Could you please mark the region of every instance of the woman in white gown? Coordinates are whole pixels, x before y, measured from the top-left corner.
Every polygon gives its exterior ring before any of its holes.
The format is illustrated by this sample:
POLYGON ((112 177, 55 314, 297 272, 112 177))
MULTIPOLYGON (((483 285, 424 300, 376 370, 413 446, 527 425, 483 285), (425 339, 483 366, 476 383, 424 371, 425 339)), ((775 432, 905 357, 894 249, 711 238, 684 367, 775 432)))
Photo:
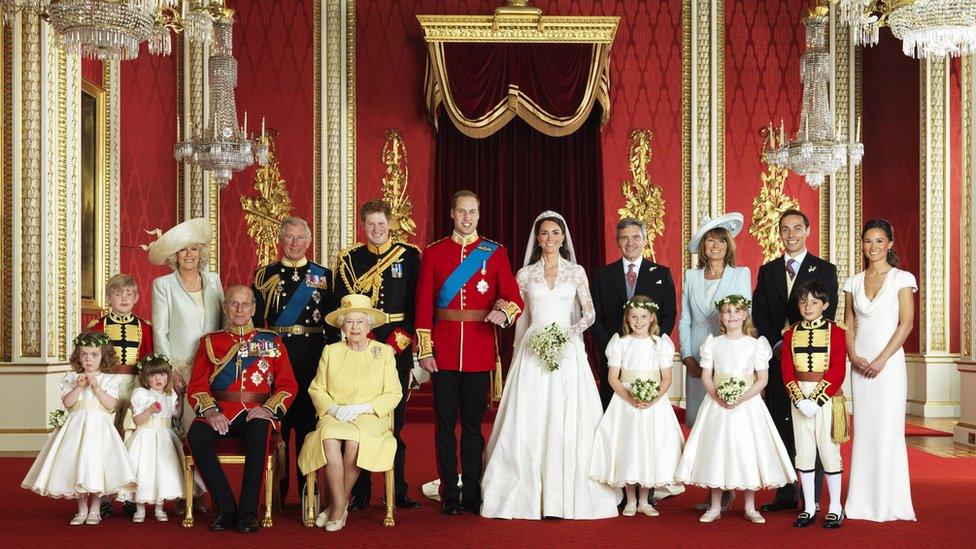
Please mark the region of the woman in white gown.
POLYGON ((619 491, 587 478, 594 436, 603 412, 595 381, 586 356, 581 333, 593 323, 595 315, 585 272, 575 261, 571 239, 561 215, 547 210, 536 218, 526 251, 524 266, 516 275, 526 306, 517 326, 514 355, 503 395, 487 447, 485 471, 482 482, 483 502, 480 515, 495 518, 541 519, 545 517, 559 517, 567 519, 597 519, 617 516, 619 491), (551 371, 527 348, 532 332, 554 323, 565 331, 568 338, 558 370, 551 371))
POLYGON ((848 327, 847 346, 852 369, 852 391, 854 424, 849 486, 845 509, 847 518, 876 521, 915 520, 911 496, 908 462, 904 431, 907 379, 903 343, 912 329, 914 317, 913 292, 918 291, 914 275, 897 268, 898 258, 893 248, 893 229, 888 221, 876 219, 867 222, 862 233, 862 246, 868 267, 845 283, 845 323, 848 327))

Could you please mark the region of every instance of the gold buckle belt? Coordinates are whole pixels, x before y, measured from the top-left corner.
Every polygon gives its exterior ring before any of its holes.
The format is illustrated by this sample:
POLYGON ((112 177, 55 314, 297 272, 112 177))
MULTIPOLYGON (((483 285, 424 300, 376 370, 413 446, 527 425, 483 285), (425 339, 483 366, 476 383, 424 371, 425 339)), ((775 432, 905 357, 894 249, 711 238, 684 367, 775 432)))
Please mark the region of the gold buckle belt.
POLYGON ((306 334, 312 334, 323 333, 323 327, 307 327, 300 325, 293 325, 291 326, 273 326, 268 329, 279 334, 301 335, 306 334))
POLYGON ((437 320, 452 321, 467 321, 480 322, 485 320, 490 311, 486 310, 467 310, 449 309, 437 308, 435 311, 435 316, 437 320))

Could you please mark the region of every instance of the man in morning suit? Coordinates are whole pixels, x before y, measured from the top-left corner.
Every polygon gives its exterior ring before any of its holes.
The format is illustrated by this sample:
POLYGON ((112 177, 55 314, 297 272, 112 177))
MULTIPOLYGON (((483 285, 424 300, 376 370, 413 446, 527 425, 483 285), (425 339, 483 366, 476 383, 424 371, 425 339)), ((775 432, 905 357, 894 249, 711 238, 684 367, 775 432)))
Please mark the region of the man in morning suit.
POLYGON ((288 355, 279 336, 270 331, 254 329, 252 319, 255 309, 255 300, 251 289, 245 286, 233 286, 226 291, 223 306, 228 325, 225 330, 208 334, 200 340, 187 390, 188 402, 199 416, 191 425, 186 437, 202 478, 218 506, 218 515, 210 528, 215 531, 228 530, 236 525, 238 532, 251 533, 258 529, 257 512, 272 430, 277 428, 293 400, 297 390, 288 355), (235 500, 226 476, 218 460, 215 448, 218 439, 226 437, 245 437, 245 459, 239 506, 235 500))
MULTIPOLYGON (((317 417, 307 390, 315 376, 324 345, 339 339, 333 329, 324 323, 324 316, 333 310, 337 301, 333 299, 332 271, 305 258, 311 241, 311 232, 307 223, 299 217, 289 217, 282 221, 279 232, 279 244, 282 254, 281 260, 258 269, 255 273, 252 288, 256 297, 256 309, 253 320, 255 327, 265 328, 280 335, 288 354, 299 389, 294 401, 282 423, 281 432, 286 448, 290 447, 291 431, 295 433, 295 456, 300 454, 306 435, 315 429, 317 417)), ((290 476, 288 462, 285 458, 285 467, 280 484, 280 494, 283 502, 287 495, 290 476)), ((295 467, 300 497, 304 496, 305 477, 295 467)))
POLYGON ((608 367, 606 355, 606 348, 612 336, 620 333, 623 320, 623 304, 634 295, 644 295, 653 300, 659 307, 657 315, 660 333, 669 335, 674 326, 677 312, 674 282, 670 270, 666 267, 643 258, 643 253, 647 238, 646 227, 642 221, 630 217, 619 220, 616 229, 616 239, 622 258, 598 269, 594 275, 591 290, 596 316, 592 331, 597 350, 601 400, 605 410, 614 392, 608 382, 608 367))
MULTIPOLYGON (((369 296, 373 306, 387 314, 388 322, 374 329, 372 337, 393 347, 398 375, 403 394, 394 412, 393 432, 397 445, 394 462, 395 500, 396 507, 410 509, 419 508, 420 504, 408 497, 404 471, 406 446, 400 435, 405 419, 405 407, 409 392, 410 373, 413 365, 414 301, 420 267, 420 250, 411 244, 393 241, 390 234, 391 208, 385 200, 370 200, 360 208, 360 220, 368 242, 355 245, 340 252, 335 271, 335 296, 337 301, 349 294, 361 294, 369 296)), ((368 507, 371 493, 371 471, 363 470, 353 488, 349 510, 358 510, 368 507)))
POLYGON ((499 367, 495 327, 509 327, 521 312, 524 305, 504 247, 478 235, 479 201, 474 192, 461 190, 451 199, 452 236, 433 243, 424 250, 416 296, 415 324, 420 366, 432 374, 436 430, 436 446, 443 514, 458 515, 463 509, 478 515, 481 505, 481 481, 485 440, 481 428, 492 371, 499 367), (460 457, 463 491, 457 488, 457 444, 455 429, 459 414, 461 425, 460 457))
MULTIPOLYGON (((773 347, 773 356, 770 361, 769 375, 770 383, 766 386, 764 399, 775 424, 791 458, 796 456, 792 417, 792 402, 784 384, 781 367, 782 335, 786 328, 802 320, 795 289, 807 280, 816 280, 822 283, 831 297, 823 316, 828 320, 834 321, 838 291, 837 271, 834 265, 809 253, 806 247, 806 240, 810 233, 809 218, 799 210, 791 209, 781 213, 779 223, 780 237, 785 249, 784 255, 762 265, 758 272, 757 286, 753 297, 752 318, 757 330, 773 347)), ((799 506, 799 490, 794 482, 778 489, 774 501, 761 506, 762 511, 796 510, 799 506)), ((818 458, 816 466, 816 493, 819 497, 823 476, 823 468, 818 458)))

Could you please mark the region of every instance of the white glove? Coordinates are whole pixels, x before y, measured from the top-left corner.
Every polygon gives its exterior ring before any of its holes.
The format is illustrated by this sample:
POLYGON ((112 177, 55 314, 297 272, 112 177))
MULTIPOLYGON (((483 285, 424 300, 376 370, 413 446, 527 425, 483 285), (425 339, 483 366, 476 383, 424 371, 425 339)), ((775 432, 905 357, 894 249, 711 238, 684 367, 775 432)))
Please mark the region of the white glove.
POLYGON ((337 419, 338 419, 337 414, 340 407, 340 406, 336 405, 332 405, 327 411, 327 415, 331 415, 337 419))
POLYGON ((797 402, 796 405, 797 409, 807 417, 812 418, 820 410, 820 406, 819 406, 813 401, 809 399, 804 399, 797 402))
POLYGON ((352 405, 339 406, 335 416, 339 421, 346 422, 352 422, 360 415, 364 413, 373 413, 373 407, 369 404, 354 404, 352 405))

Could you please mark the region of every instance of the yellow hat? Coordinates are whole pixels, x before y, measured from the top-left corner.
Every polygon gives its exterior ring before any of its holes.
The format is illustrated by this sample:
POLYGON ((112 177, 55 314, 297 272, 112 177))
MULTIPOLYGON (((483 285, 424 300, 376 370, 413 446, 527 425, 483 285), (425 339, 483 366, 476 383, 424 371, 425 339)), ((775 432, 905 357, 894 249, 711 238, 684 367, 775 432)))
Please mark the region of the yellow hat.
POLYGON ((339 327, 339 317, 346 314, 354 312, 364 313, 373 319, 374 323, 374 328, 386 323, 388 319, 386 313, 378 309, 372 307, 372 303, 369 297, 361 294, 349 294, 342 298, 340 304, 340 308, 325 315, 325 322, 334 327, 339 327))
MULTIPOLYGON (((178 224, 159 236, 156 240, 143 249, 147 249, 150 262, 157 265, 162 265, 166 263, 167 258, 183 249, 196 244, 201 244, 205 245, 211 242, 212 235, 209 221, 205 218, 194 218, 178 224)), ((149 231, 154 234, 159 234, 159 230, 149 231)))

